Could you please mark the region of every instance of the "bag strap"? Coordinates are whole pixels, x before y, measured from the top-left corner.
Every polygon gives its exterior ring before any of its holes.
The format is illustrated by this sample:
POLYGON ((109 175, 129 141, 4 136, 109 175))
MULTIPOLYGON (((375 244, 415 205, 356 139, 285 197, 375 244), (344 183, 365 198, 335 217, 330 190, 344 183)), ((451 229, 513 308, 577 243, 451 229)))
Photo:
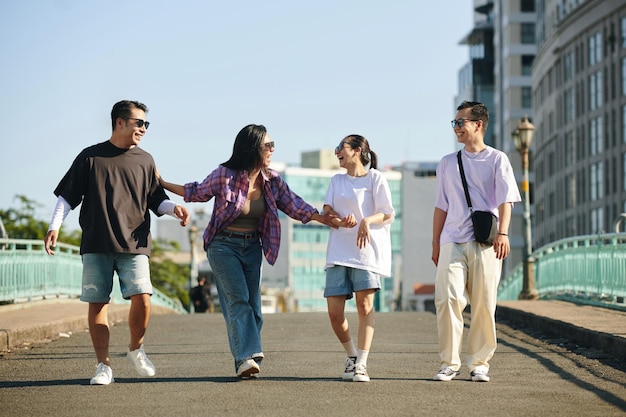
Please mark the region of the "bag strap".
POLYGON ((459 167, 461 177, 465 194, 465 195, 470 212, 473 212, 473 209, 471 201, 468 190, 468 187, 465 175, 461 157, 461 150, 459 150, 457 154, 457 156, 459 167))

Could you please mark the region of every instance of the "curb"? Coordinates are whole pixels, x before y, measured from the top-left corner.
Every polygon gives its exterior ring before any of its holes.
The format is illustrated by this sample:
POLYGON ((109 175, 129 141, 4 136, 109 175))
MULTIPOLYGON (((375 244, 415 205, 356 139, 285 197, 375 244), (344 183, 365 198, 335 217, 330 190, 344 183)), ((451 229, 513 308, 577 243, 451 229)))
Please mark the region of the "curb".
POLYGON ((626 339, 615 335, 586 328, 562 321, 507 307, 498 305, 496 311, 496 321, 502 319, 539 329, 544 332, 562 337, 566 337, 576 343, 586 347, 598 349, 622 361, 626 361, 626 339))
MULTIPOLYGON (((64 333, 70 333, 88 331, 88 322, 86 314, 81 314, 42 324, 34 324, 31 326, 19 328, 0 329, 0 352, 7 352, 13 349, 32 344, 46 342, 57 339, 64 333)), ((109 308, 108 315, 110 324, 127 322, 130 309, 130 304, 110 304, 114 308, 109 308)), ((152 306, 150 315, 177 314, 168 308, 158 306, 152 306)), ((30 307, 26 307, 21 310, 27 312, 30 307)))

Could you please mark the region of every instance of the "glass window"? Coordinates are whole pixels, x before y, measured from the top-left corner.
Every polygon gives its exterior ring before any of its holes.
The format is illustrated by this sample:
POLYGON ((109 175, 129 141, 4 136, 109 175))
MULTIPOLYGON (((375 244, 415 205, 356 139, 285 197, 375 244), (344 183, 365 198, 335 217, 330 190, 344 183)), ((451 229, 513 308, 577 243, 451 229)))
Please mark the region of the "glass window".
POLYGON ((602 71, 597 71, 589 76, 589 110, 594 110, 602 107, 602 71))
POLYGON ((572 79, 573 78, 574 70, 574 52, 575 51, 571 50, 569 52, 565 54, 564 59, 564 79, 566 82, 572 79))
POLYGON ((532 91, 531 87, 523 87, 521 88, 522 98, 522 102, 521 104, 523 108, 531 108, 532 106, 532 91))
POLYGON ((603 190, 604 184, 603 179, 604 171, 604 167, 603 162, 599 162, 590 166, 590 200, 594 201, 602 198, 604 194, 603 190))
POLYGON ((604 226, 604 209, 602 207, 591 210, 591 233, 605 233, 604 226))
POLYGON ((622 109, 622 142, 625 143, 626 143, 626 105, 624 105, 622 109))
POLYGON ((535 10, 535 0, 521 0, 520 8, 522 12, 534 12, 535 10))
POLYGON ((522 61, 522 75, 526 76, 530 76, 532 72, 532 66, 534 58, 534 55, 522 55, 521 59, 522 61))
POLYGON ((564 93, 564 99, 565 113, 564 115, 565 119, 565 123, 570 123, 575 119, 574 110, 574 100, 575 100, 572 87, 568 87, 564 93))
POLYGON ((521 42, 524 44, 535 44, 535 24, 533 23, 522 23, 521 26, 521 42))
POLYGON ((595 155, 603 151, 603 123, 602 116, 597 116, 599 117, 594 118, 589 121, 589 133, 590 151, 591 155, 595 155))
POLYGON ((588 47, 589 59, 589 65, 594 65, 602 61, 602 40, 600 31, 595 33, 595 34, 589 37, 588 47))
POLYGON ((622 95, 626 96, 626 57, 624 58, 622 58, 622 64, 621 79, 622 91, 622 95))

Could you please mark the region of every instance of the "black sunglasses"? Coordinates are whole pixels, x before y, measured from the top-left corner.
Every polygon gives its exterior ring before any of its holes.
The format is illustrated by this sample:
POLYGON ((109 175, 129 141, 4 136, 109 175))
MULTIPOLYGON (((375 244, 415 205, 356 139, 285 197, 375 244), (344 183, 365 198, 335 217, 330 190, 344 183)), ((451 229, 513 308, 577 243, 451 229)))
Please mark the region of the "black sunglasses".
POLYGON ((479 120, 480 119, 473 119, 459 118, 461 119, 452 120, 451 122, 452 128, 456 128, 454 127, 457 126, 460 128, 462 128, 465 121, 470 121, 475 122, 479 120))
POLYGON ((352 146, 346 141, 342 141, 335 149, 335 153, 339 153, 343 149, 345 144, 352 146))
POLYGON ((273 141, 269 141, 271 142, 266 142, 263 144, 266 151, 267 150, 274 150, 275 148, 275 142, 273 141))
POLYGON ((126 120, 132 120, 136 121, 136 124, 138 128, 145 126, 146 129, 148 129, 150 122, 142 120, 143 119, 133 118, 126 118, 126 120))

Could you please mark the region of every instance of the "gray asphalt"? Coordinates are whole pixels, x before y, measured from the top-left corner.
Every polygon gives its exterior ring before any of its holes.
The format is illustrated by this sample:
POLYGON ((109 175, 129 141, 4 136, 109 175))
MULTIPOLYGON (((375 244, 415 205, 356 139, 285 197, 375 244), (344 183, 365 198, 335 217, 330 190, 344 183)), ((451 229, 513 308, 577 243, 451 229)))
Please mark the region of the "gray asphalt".
MULTIPOLYGON (((623 416, 626 412, 626 368, 622 359, 610 353, 612 345, 623 346, 626 313, 547 301, 505 303, 498 308, 498 349, 491 363, 491 383, 472 383, 465 367, 460 377, 450 382, 433 382, 432 377, 438 368, 436 318, 432 312, 377 313, 376 332, 368 363, 371 383, 344 382, 340 380, 344 357, 341 346, 335 338, 325 313, 270 314, 265 316, 263 338, 266 357, 259 380, 236 380, 222 316, 218 314, 175 315, 159 310, 153 315, 145 344, 146 351, 157 367, 155 378, 137 377, 124 356, 128 341, 127 310, 125 306, 116 306, 110 316, 114 318, 111 341, 112 366, 116 381, 108 386, 89 386, 89 379, 95 370, 95 360, 89 336, 78 316, 86 312, 84 304, 68 301, 20 309, 0 308, 0 329, 16 343, 5 350, 0 361, 0 416, 176 416, 181 415, 194 416, 459 416, 623 416), (16 332, 20 319, 43 334, 38 321, 46 321, 58 331, 61 322, 73 323, 72 328, 42 340, 26 341, 28 331, 16 332), (582 346, 567 325, 580 330, 594 345, 582 346), (74 316, 59 320, 57 310, 73 311, 74 316), (614 334, 606 333, 607 319, 613 323, 614 334), (565 315, 570 324, 554 316, 565 315)), ((356 315, 349 315, 352 326, 356 332, 356 315)))

